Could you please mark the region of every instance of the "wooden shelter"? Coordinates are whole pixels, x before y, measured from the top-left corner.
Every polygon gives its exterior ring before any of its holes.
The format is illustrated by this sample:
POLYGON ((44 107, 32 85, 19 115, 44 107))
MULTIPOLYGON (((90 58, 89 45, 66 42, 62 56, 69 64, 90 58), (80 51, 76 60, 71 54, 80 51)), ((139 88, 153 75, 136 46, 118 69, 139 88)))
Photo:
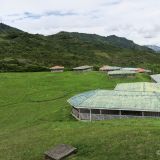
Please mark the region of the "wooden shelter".
POLYGON ((72 69, 75 71, 81 72, 92 71, 93 70, 93 66, 90 66, 86 65, 84 66, 80 66, 72 69))
MULTIPOLYGON (((147 88, 141 90, 140 92, 138 87, 134 88, 136 85, 133 86, 134 90, 132 92, 131 88, 133 87, 129 87, 128 91, 125 90, 123 85, 119 87, 119 90, 95 90, 83 93, 75 96, 69 99, 68 101, 72 107, 72 114, 76 119, 81 120, 104 120, 116 118, 128 118, 133 117, 140 118, 147 117, 145 118, 153 117, 160 118, 160 93, 159 95, 160 90, 158 91, 154 87, 154 85, 147 86, 149 84, 145 84, 147 88), (151 92, 150 89, 151 86, 153 87, 151 92)), ((141 85, 142 89, 144 85, 144 84, 141 85)))
POLYGON ((108 74, 110 77, 136 77, 134 76, 138 73, 134 71, 120 70, 116 70, 118 71, 109 71, 108 74))
POLYGON ((98 70, 103 71, 107 71, 105 72, 111 71, 120 70, 121 68, 122 67, 112 66, 104 65, 106 66, 103 66, 98 70))
POLYGON ((63 72, 64 71, 64 67, 62 66, 54 66, 50 68, 51 72, 63 72))
POLYGON ((149 70, 142 68, 133 68, 129 67, 127 68, 121 68, 121 70, 126 71, 133 71, 139 73, 151 73, 151 70, 149 70))

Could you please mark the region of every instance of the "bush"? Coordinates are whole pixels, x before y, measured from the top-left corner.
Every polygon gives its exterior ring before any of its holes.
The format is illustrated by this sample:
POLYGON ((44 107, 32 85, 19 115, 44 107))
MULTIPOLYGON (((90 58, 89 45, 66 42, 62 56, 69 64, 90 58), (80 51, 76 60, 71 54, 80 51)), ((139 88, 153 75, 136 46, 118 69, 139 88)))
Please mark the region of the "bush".
POLYGON ((8 58, 6 59, 0 60, 0 72, 34 72, 45 71, 49 71, 49 69, 43 66, 36 64, 35 64, 32 62, 25 59, 18 59, 8 58))

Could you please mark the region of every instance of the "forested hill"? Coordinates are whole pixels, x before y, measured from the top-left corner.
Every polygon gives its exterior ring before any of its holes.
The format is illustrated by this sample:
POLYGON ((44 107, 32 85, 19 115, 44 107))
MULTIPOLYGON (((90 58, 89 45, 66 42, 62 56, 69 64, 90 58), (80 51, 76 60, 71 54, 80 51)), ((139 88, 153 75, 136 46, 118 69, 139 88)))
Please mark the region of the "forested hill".
POLYGON ((45 36, 37 34, 30 34, 17 29, 6 25, 1 23, 0 26, 0 71, 37 71, 46 70, 46 68, 55 65, 63 65, 70 69, 75 66, 87 64, 89 65, 100 66, 104 64, 114 65, 121 66, 144 66, 156 70, 159 66, 160 59, 160 55, 157 55, 153 50, 146 47, 135 44, 133 41, 128 40, 125 38, 118 37, 114 35, 113 36, 103 37, 98 35, 92 34, 77 33, 61 32, 55 35, 45 36))

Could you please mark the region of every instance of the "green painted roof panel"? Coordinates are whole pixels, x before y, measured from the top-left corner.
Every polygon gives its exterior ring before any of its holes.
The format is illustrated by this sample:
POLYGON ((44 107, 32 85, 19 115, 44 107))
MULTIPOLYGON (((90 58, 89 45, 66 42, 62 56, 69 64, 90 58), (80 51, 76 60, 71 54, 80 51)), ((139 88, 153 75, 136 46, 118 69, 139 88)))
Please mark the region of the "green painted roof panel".
POLYGON ((151 78, 158 83, 160 83, 160 74, 155 74, 157 75, 151 75, 151 78))
POLYGON ((118 84, 115 88, 115 90, 120 91, 131 91, 136 92, 134 91, 145 92, 160 92, 160 83, 156 83, 144 82, 139 82, 135 83, 122 83, 118 84))
POLYGON ((128 75, 132 74, 136 74, 138 72, 133 71, 123 70, 118 70, 114 71, 110 71, 109 70, 108 75, 127 75, 128 73, 128 75))
POLYGON ((96 90, 94 91, 86 92, 75 96, 69 99, 68 102, 73 106, 77 108, 100 109, 121 110, 143 111, 160 112, 160 93, 150 92, 135 92, 121 91, 101 90, 96 90))

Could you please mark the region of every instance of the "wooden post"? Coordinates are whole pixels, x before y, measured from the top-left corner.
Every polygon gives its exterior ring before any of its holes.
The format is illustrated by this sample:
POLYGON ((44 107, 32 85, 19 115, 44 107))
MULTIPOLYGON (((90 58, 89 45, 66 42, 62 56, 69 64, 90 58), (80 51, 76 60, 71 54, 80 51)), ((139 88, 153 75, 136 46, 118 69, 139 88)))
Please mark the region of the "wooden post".
POLYGON ((80 115, 80 108, 79 110, 79 118, 78 116, 79 120, 81 120, 80 115))
POLYGON ((91 108, 90 111, 90 121, 92 121, 92 117, 91 108))
POLYGON ((142 117, 144 117, 144 112, 142 112, 142 117))
POLYGON ((100 110, 100 120, 104 120, 104 116, 102 116, 102 110, 100 110))
POLYGON ((122 113, 121 115, 121 110, 119 110, 120 119, 121 117, 122 113))
POLYGON ((102 110, 100 108, 100 115, 102 115, 102 110))

